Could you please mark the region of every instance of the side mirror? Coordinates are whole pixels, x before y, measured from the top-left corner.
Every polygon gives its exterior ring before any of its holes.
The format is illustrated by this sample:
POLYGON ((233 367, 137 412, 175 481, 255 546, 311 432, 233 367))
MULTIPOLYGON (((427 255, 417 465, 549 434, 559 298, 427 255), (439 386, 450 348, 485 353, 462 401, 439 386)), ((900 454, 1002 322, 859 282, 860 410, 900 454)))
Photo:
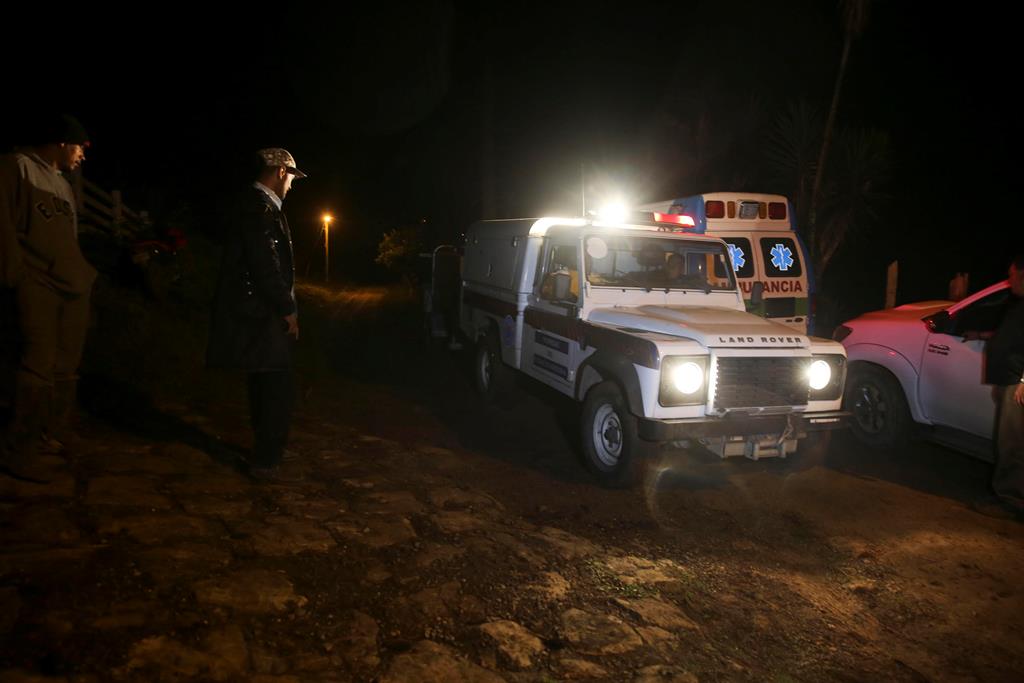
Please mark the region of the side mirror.
POLYGON ((553 291, 554 295, 553 298, 557 301, 565 301, 571 298, 571 277, 568 273, 562 272, 555 272, 552 276, 554 284, 553 291))
POLYGON ((948 311, 943 310, 924 318, 924 322, 928 330, 933 333, 946 333, 949 326, 950 319, 950 315, 948 311))
POLYGON ((753 283, 751 291, 751 304, 755 306, 759 306, 763 303, 764 297, 764 283, 759 281, 753 283))

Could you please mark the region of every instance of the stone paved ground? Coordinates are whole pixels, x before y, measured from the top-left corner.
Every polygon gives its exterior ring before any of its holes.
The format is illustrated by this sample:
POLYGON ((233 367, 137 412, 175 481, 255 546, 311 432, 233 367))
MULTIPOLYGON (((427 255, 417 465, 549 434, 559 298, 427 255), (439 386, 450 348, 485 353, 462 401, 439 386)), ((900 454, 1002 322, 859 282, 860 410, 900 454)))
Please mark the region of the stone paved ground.
POLYGON ((51 480, 46 486, 0 478, 4 518, 0 564, 3 658, 10 666, 0 680, 37 680, 30 672, 66 680, 299 680, 476 681, 617 678, 623 655, 633 655, 641 680, 697 680, 692 672, 668 665, 676 648, 696 648, 691 657, 714 658, 701 643, 700 627, 659 590, 687 582, 687 569, 671 561, 609 555, 609 549, 553 526, 535 524, 510 513, 495 497, 461 483, 466 470, 456 453, 437 447, 418 448, 322 424, 296 432, 296 453, 283 468, 300 483, 258 484, 201 451, 179 443, 153 443, 94 426, 74 459, 47 458, 51 480), (581 576, 587 581, 607 582, 617 590, 580 610, 570 598, 581 576))
MULTIPOLYGON (((1021 559, 1019 524, 995 521, 967 532, 957 520, 946 531, 914 529, 913 538, 887 545, 851 527, 827 539, 797 514, 766 499, 757 501, 761 522, 722 498, 699 493, 684 504, 691 521, 669 525, 647 495, 606 493, 587 484, 563 484, 588 507, 606 495, 619 512, 583 524, 575 506, 538 489, 551 508, 503 504, 501 481, 515 471, 453 451, 384 439, 349 427, 300 418, 287 471, 303 481, 268 485, 252 482, 231 465, 183 443, 147 441, 92 423, 83 450, 72 460, 49 458, 52 482, 44 487, 0 477, 3 518, 0 540, 1 681, 504 681, 1003 680, 1024 651, 1007 625, 1021 623, 1019 588, 981 560, 942 565, 953 543, 974 544, 969 552, 986 552, 1001 541, 1014 562, 1021 559), (986 590, 959 610, 936 597, 980 586, 986 590), (957 658, 983 639, 987 650, 966 663, 957 658), (640 499, 649 505, 645 515, 622 513, 640 499), (897 562, 908 551, 915 562, 897 562)), ((839 475, 817 468, 791 475, 786 485, 820 497, 820 484, 839 475)), ((848 500, 845 486, 858 486, 886 507, 901 501, 888 486, 836 482, 837 500, 848 500)), ((778 493, 778 476, 761 472, 747 479, 745 497, 778 493)), ((206 419, 182 411, 177 418, 203 425, 206 419)), ((892 525, 896 537, 909 533, 906 520, 892 525)))
POLYGON ((286 471, 300 478, 296 483, 256 484, 238 471, 235 452, 248 442, 242 406, 224 400, 158 401, 137 411, 102 409, 118 386, 92 387, 83 443, 72 458, 49 458, 52 482, 42 487, 0 476, 0 683, 8 681, 524 681, 756 682, 878 681, 1012 681, 1024 670, 1024 614, 1019 577, 1024 561, 1024 525, 974 514, 964 503, 983 489, 987 466, 922 443, 899 454, 868 453, 842 437, 786 463, 719 462, 671 450, 652 461, 642 486, 627 492, 595 487, 573 456, 572 407, 533 386, 521 387, 512 406, 484 408, 476 403, 457 356, 378 345, 395 321, 358 297, 360 313, 310 322, 309 343, 345 351, 303 368, 306 380, 286 471))

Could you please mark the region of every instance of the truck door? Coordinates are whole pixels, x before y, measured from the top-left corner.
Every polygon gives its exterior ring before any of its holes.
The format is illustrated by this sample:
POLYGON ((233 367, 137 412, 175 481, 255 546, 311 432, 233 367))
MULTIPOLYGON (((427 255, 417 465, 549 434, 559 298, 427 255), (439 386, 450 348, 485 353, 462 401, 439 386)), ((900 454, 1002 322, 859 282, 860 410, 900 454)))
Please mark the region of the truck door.
POLYGON ((526 373, 568 395, 573 395, 576 366, 579 353, 578 334, 578 309, 580 293, 580 264, 577 242, 550 240, 542 250, 534 289, 525 312, 523 332, 523 346, 524 352, 522 368, 526 373), (555 290, 555 273, 569 275, 569 293, 560 298, 555 290))
POLYGON ((1002 289, 975 301, 958 310, 947 323, 945 332, 933 332, 927 337, 922 360, 919 392, 924 413, 933 423, 950 427, 989 439, 993 437, 995 418, 995 408, 991 385, 984 384, 984 343, 981 339, 965 340, 965 334, 969 331, 981 333, 994 331, 1002 319, 1008 298, 1008 289, 1002 289))

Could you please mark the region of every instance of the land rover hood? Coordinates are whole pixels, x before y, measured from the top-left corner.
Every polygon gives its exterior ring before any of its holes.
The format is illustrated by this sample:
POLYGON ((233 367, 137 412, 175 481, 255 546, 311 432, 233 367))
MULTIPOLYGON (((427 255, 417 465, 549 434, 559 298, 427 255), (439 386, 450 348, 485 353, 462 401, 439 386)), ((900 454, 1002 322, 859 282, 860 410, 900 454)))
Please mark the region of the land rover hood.
POLYGON ((590 322, 693 339, 706 347, 768 347, 809 348, 809 340, 807 336, 794 333, 793 328, 741 311, 708 307, 646 305, 648 306, 603 308, 595 309, 589 316, 590 322))

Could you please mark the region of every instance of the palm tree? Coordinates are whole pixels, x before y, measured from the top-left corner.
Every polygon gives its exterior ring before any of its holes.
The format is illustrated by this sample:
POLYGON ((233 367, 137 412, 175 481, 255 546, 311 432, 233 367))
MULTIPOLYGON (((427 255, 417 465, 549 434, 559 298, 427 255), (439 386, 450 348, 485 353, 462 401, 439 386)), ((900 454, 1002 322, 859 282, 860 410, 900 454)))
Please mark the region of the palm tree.
POLYGON ((876 222, 888 198, 884 191, 890 172, 890 150, 887 134, 878 131, 839 129, 834 132, 836 159, 827 182, 817 183, 821 175, 815 161, 815 154, 820 148, 823 130, 820 112, 804 101, 792 103, 779 115, 764 150, 771 180, 766 186, 793 199, 796 222, 804 237, 818 277, 822 277, 835 253, 853 231, 865 228, 876 222), (819 193, 815 219, 811 222, 809 205, 815 184, 819 193))
POLYGON ((811 194, 815 178, 816 158, 821 146, 822 121, 820 111, 804 100, 789 102, 784 110, 776 117, 773 128, 767 140, 764 151, 769 173, 766 186, 786 195, 792 199, 796 214, 796 224, 805 230, 808 244, 812 242, 810 231, 806 231, 808 226, 808 212, 811 194))
POLYGON ((891 169, 888 135, 879 130, 839 130, 836 137, 836 157, 835 170, 822 190, 817 224, 814 231, 816 238, 812 253, 817 273, 822 276, 836 252, 853 230, 863 229, 878 222, 881 210, 890 199, 885 189, 889 179, 891 169))
POLYGON ((840 0, 839 4, 843 20, 844 42, 839 68, 828 115, 822 135, 821 146, 814 176, 814 184, 811 192, 808 217, 812 239, 816 231, 815 227, 817 220, 824 172, 834 132, 837 111, 844 78, 853 41, 861 35, 867 24, 870 5, 870 0, 840 0))

